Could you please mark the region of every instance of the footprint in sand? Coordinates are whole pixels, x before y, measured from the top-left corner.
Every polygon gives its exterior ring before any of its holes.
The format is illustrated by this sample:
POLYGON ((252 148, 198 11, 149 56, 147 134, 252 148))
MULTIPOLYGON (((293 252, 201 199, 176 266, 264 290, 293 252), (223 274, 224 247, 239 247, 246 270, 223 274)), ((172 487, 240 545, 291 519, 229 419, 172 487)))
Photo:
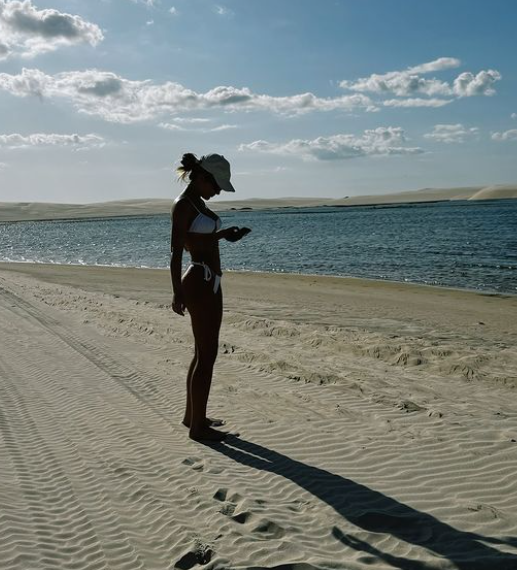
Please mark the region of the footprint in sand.
MULTIPOLYGON (((254 534, 259 536, 256 537, 264 540, 284 537, 286 533, 285 529, 273 521, 265 518, 260 518, 256 521, 258 515, 252 512, 248 509, 235 513, 239 506, 243 507, 244 499, 239 493, 230 494, 228 489, 224 488, 219 488, 212 498, 223 503, 219 511, 222 514, 227 516, 237 523, 241 525, 254 522, 254 526, 249 530, 254 534)), ((258 499, 253 502, 259 507, 262 507, 266 501, 258 499)))
POLYGON ((234 513, 237 508, 238 504, 242 501, 242 496, 237 493, 229 494, 229 490, 226 488, 219 488, 215 493, 213 497, 216 500, 222 503, 222 504, 219 510, 220 513, 231 518, 233 518, 234 513))
POLYGON ((219 488, 213 496, 214 499, 223 503, 223 504, 219 510, 219 512, 229 517, 236 522, 240 524, 246 523, 253 515, 248 511, 242 511, 238 514, 234 514, 238 507, 243 505, 243 497, 237 493, 230 494, 228 489, 224 488, 219 488))
POLYGON ((182 464, 189 466, 193 469, 197 471, 204 471, 205 469, 205 462, 202 458, 194 457, 188 457, 188 458, 183 459, 182 464))
POLYGON ((409 400, 404 400, 398 404, 397 407, 401 410, 407 413, 411 413, 423 411, 426 411, 427 409, 409 400))
POLYGON ((214 499, 221 502, 228 501, 232 501, 230 502, 236 503, 242 500, 244 498, 238 493, 230 493, 229 489, 223 487, 218 489, 213 496, 214 499))
POLYGON ((189 570, 195 567, 208 564, 211 560, 214 554, 209 545, 196 541, 187 552, 182 555, 174 564, 173 568, 181 570, 189 570))
POLYGON ((286 534, 286 530, 282 527, 273 521, 266 519, 261 519, 254 527, 252 530, 253 533, 261 535, 260 538, 265 540, 282 538, 286 534))

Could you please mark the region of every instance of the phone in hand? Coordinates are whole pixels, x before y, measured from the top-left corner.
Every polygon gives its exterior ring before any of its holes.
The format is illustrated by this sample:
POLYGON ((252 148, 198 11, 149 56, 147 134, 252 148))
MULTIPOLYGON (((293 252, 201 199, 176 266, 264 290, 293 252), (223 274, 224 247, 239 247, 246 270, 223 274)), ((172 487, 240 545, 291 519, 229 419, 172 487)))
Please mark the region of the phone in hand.
POLYGON ((243 228, 233 227, 229 229, 231 230, 230 234, 226 236, 226 240, 233 242, 239 241, 241 239, 250 232, 251 232, 251 228, 243 228))

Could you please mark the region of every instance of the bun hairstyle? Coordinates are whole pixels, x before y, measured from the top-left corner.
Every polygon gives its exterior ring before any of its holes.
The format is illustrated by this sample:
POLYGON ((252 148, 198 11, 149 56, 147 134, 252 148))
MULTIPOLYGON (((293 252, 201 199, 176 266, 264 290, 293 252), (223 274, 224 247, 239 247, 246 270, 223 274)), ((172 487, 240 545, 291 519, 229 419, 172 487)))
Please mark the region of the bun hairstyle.
POLYGON ((181 165, 176 170, 179 176, 179 180, 186 181, 187 177, 191 180, 193 179, 193 175, 198 168, 200 168, 200 162, 194 154, 190 153, 187 153, 182 156, 181 165))

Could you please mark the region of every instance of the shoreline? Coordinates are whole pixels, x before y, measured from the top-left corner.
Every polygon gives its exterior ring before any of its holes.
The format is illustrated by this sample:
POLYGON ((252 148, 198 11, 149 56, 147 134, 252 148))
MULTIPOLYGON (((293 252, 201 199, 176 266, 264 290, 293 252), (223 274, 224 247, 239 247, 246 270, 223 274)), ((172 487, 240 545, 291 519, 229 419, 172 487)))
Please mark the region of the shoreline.
MULTIPOLYGON (((482 295, 491 297, 510 298, 517 298, 517 293, 509 292, 503 292, 495 290, 488 290, 474 289, 444 285, 436 285, 424 283, 403 281, 347 275, 314 274, 308 273, 271 272, 256 270, 237 270, 227 269, 223 271, 223 276, 230 274, 255 274, 269 276, 274 276, 279 275, 286 276, 331 279, 353 280, 371 282, 374 284, 379 283, 383 283, 406 286, 411 286, 442 290, 447 290, 482 295)), ((143 267, 111 265, 94 265, 51 263, 27 261, 0 261, 0 269, 4 268, 15 270, 15 266, 54 267, 89 268, 134 270, 151 271, 161 271, 170 272, 169 268, 163 267, 143 267)))
MULTIPOLYGON (((427 323, 434 322, 436 327, 462 326, 478 335, 482 326, 498 332, 502 337, 509 333, 517 345, 517 325, 510 321, 513 313, 517 324, 517 295, 489 294, 483 292, 393 281, 346 277, 277 273, 228 271, 223 274, 222 285, 228 300, 248 298, 250 307, 258 304, 264 308, 264 314, 268 314, 267 304, 278 305, 293 304, 303 320, 309 306, 319 307, 309 319, 334 326, 339 324, 346 313, 354 320, 354 310, 376 321, 378 317, 377 312, 398 321, 401 315, 416 320, 423 320, 427 323)), ((170 305, 172 294, 169 269, 131 268, 93 266, 50 265, 21 263, 5 264, 0 262, 0 272, 13 273, 55 284, 142 301, 158 303, 163 306, 170 305)))

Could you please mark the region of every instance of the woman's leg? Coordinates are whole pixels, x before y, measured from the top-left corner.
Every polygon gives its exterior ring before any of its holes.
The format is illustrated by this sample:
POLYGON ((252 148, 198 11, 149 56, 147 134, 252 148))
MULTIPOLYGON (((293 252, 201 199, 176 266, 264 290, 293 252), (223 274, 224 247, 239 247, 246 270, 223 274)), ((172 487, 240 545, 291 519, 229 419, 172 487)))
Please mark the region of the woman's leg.
POLYGON ((186 403, 185 414, 182 422, 185 426, 190 427, 191 421, 191 401, 192 379, 193 374, 197 361, 197 345, 195 345, 195 353, 188 370, 186 385, 186 403))
MULTIPOLYGON (((190 428, 191 422, 191 413, 192 415, 191 406, 192 382, 192 378, 193 374, 197 361, 197 344, 195 350, 195 354, 192 360, 188 370, 187 377, 186 400, 185 413, 182 422, 183 425, 190 428)), ((224 420, 211 417, 206 417, 206 424, 209 426, 216 427, 221 426, 225 424, 224 420)))
POLYGON ((219 334, 222 317, 222 296, 220 291, 215 294, 210 290, 209 294, 205 296, 202 301, 196 304, 191 313, 192 324, 197 350, 197 358, 191 380, 191 414, 190 437, 194 439, 212 439, 219 440, 226 435, 207 426, 206 410, 212 379, 214 366, 218 352, 219 334))
POLYGON ((213 370, 218 350, 219 334, 222 318, 222 292, 220 288, 216 294, 214 294, 209 283, 198 280, 190 283, 189 292, 185 300, 191 318, 196 347, 196 354, 189 370, 189 381, 187 389, 190 394, 188 410, 190 415, 186 425, 190 425, 190 436, 194 439, 202 439, 221 440, 226 434, 219 432, 209 427, 207 423, 206 413, 207 403, 211 385, 213 370))

